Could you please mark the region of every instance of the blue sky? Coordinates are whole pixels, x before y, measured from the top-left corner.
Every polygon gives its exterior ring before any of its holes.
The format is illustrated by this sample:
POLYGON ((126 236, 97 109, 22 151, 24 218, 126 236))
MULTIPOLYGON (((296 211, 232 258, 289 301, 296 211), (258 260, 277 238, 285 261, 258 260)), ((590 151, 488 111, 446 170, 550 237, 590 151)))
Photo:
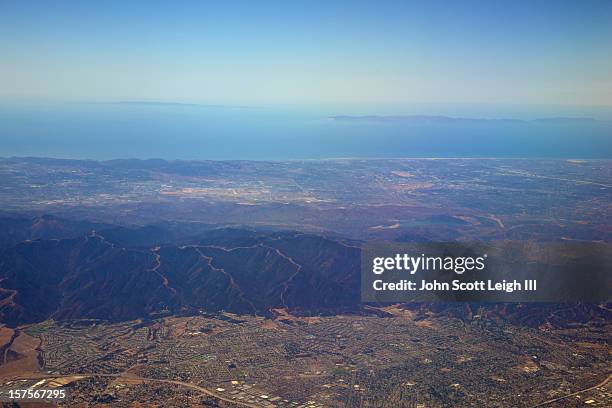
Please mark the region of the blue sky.
POLYGON ((145 100, 269 106, 289 105, 387 107, 469 104, 474 105, 612 107, 612 1, 403 1, 399 2, 233 1, 130 2, 0 1, 0 100, 35 100, 90 101, 145 100))

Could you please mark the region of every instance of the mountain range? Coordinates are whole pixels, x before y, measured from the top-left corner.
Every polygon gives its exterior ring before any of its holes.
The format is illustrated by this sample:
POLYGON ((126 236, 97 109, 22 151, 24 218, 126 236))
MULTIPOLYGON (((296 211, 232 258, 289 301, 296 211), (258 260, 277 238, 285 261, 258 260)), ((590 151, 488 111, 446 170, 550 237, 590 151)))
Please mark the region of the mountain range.
POLYGON ((14 226, 1 240, 6 245, 0 252, 0 321, 12 325, 55 319, 91 318, 118 321, 167 314, 228 311, 236 313, 267 314, 274 308, 286 308, 297 312, 316 313, 331 313, 357 309, 359 304, 359 248, 320 236, 289 232, 264 232, 236 229, 208 229, 204 225, 199 233, 189 226, 148 226, 137 228, 114 227, 82 233, 86 223, 66 221, 47 216, 32 219, 29 226, 24 219, 1 220, 14 226), (10 239, 27 239, 15 244, 10 239))
MULTIPOLYGON (((272 316, 281 308, 297 315, 353 313, 373 313, 384 316, 385 311, 360 304, 360 243, 320 235, 295 232, 226 228, 197 223, 162 223, 154 225, 130 227, 71 220, 46 215, 39 217, 0 216, 0 322, 12 327, 46 320, 93 319, 120 321, 155 318, 168 315, 228 312, 272 316)), ((464 320, 484 316, 532 326, 547 324, 562 327, 568 324, 603 321, 612 317, 607 305, 583 304, 510 304, 438 303, 434 304, 405 304, 400 307, 412 309, 422 315, 445 314, 464 320)))

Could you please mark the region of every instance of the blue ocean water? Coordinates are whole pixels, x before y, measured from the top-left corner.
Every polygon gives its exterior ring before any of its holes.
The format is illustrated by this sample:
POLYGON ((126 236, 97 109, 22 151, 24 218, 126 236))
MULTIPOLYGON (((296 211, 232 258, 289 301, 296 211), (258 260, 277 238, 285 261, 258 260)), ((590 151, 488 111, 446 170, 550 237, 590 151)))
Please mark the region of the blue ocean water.
POLYGON ((65 158, 98 159, 132 158, 276 160, 351 157, 378 158, 401 157, 535 157, 558 158, 612 158, 612 121, 560 121, 542 122, 520 121, 459 121, 422 123, 418 121, 392 120, 338 120, 331 117, 342 112, 305 110, 189 105, 124 103, 120 104, 71 104, 38 106, 20 105, 0 105, 0 156, 39 156, 65 158))

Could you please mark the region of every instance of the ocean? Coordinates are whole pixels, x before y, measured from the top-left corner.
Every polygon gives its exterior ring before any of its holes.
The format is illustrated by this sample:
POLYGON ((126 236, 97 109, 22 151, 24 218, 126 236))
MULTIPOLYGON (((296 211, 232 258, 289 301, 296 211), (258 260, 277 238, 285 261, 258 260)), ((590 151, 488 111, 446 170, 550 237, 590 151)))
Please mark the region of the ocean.
POLYGON ((0 105, 0 157, 31 156, 88 159, 144 158, 238 160, 286 160, 358 157, 363 158, 434 157, 612 158, 612 121, 558 119, 541 121, 487 120, 449 120, 444 118, 412 117, 355 117, 333 118, 345 112, 317 110, 284 109, 148 103, 121 103, 115 104, 93 103, 92 104, 0 105))

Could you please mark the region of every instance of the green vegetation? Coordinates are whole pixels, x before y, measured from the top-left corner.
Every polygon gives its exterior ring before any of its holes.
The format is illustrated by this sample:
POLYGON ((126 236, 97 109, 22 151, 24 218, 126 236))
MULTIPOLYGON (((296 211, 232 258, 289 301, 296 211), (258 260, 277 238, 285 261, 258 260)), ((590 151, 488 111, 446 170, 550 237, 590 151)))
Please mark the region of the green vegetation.
POLYGON ((54 319, 49 319, 44 321, 28 327, 28 328, 24 329, 24 332, 28 335, 34 337, 38 337, 42 334, 50 329, 55 323, 54 319))

